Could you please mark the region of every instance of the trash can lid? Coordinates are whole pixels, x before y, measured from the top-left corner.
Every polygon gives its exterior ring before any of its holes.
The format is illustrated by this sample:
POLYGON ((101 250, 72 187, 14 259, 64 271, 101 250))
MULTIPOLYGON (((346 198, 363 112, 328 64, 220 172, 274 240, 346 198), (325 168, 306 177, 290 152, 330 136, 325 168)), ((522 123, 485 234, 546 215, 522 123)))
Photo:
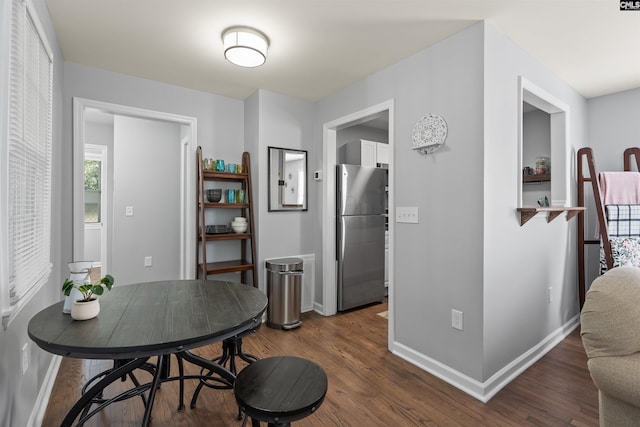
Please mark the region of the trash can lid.
POLYGON ((274 271, 283 271, 302 270, 303 264, 303 260, 299 258, 292 257, 290 258, 285 258, 266 260, 265 263, 267 269, 274 271))

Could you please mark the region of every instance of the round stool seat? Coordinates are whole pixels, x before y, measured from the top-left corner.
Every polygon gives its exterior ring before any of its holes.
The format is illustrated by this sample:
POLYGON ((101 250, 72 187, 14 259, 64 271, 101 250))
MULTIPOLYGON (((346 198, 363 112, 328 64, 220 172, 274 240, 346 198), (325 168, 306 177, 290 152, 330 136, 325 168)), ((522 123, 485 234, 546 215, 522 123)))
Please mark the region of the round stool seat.
POLYGON ((265 421, 272 425, 285 426, 292 422, 306 417, 315 411, 322 403, 326 394, 328 381, 324 370, 314 363, 302 358, 287 356, 279 356, 257 360, 246 367, 238 374, 234 384, 234 393, 238 404, 241 410, 255 421, 265 421))

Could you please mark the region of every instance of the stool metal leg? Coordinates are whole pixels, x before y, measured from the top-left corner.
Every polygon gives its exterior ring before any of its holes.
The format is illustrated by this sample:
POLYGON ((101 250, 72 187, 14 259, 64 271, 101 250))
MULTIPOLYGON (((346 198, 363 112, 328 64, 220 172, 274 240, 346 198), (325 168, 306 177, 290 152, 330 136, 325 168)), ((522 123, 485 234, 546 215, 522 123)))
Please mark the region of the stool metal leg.
MULTIPOLYGON (((242 338, 236 337, 223 340, 222 345, 222 354, 210 361, 226 368, 228 364, 228 370, 237 376, 236 356, 240 358, 246 362, 251 363, 260 360, 256 356, 242 352, 242 338)), ((204 386, 211 387, 205 380, 201 380, 197 386, 192 397, 190 405, 192 409, 195 408, 198 397, 201 391, 204 386)), ((242 414, 239 409, 238 416, 238 420, 242 420, 242 414)), ((212 374, 212 371, 208 371, 207 376, 212 374)))
POLYGON ((184 366, 182 356, 177 352, 176 356, 178 364, 179 374, 180 379, 179 382, 179 400, 178 411, 182 411, 185 409, 184 400, 184 366))

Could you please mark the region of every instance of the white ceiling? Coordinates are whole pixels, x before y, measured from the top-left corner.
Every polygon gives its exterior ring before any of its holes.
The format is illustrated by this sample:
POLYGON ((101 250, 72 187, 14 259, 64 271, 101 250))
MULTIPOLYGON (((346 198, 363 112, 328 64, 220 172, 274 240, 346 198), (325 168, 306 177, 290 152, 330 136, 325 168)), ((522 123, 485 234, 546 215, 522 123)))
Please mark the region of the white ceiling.
POLYGON ((487 21, 587 98, 640 87, 640 11, 620 11, 618 0, 412 0, 75 0, 46 0, 64 57, 67 61, 240 99, 244 99, 259 88, 299 98, 316 101, 372 73, 424 49, 481 20, 487 21), (268 35, 271 43, 266 64, 256 69, 245 69, 226 62, 223 57, 221 35, 224 29, 236 25, 245 25, 257 28, 268 35))

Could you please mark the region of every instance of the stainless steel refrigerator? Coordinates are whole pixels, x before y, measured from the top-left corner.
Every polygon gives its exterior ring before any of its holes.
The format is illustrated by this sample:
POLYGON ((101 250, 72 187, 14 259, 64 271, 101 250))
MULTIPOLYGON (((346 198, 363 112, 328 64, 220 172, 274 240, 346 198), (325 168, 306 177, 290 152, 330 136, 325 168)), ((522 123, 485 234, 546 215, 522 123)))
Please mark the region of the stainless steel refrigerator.
POLYGON ((336 226, 338 289, 338 310, 343 311, 381 300, 385 297, 384 275, 385 253, 385 211, 387 174, 385 169, 341 164, 336 167, 336 192, 337 222, 336 226))

